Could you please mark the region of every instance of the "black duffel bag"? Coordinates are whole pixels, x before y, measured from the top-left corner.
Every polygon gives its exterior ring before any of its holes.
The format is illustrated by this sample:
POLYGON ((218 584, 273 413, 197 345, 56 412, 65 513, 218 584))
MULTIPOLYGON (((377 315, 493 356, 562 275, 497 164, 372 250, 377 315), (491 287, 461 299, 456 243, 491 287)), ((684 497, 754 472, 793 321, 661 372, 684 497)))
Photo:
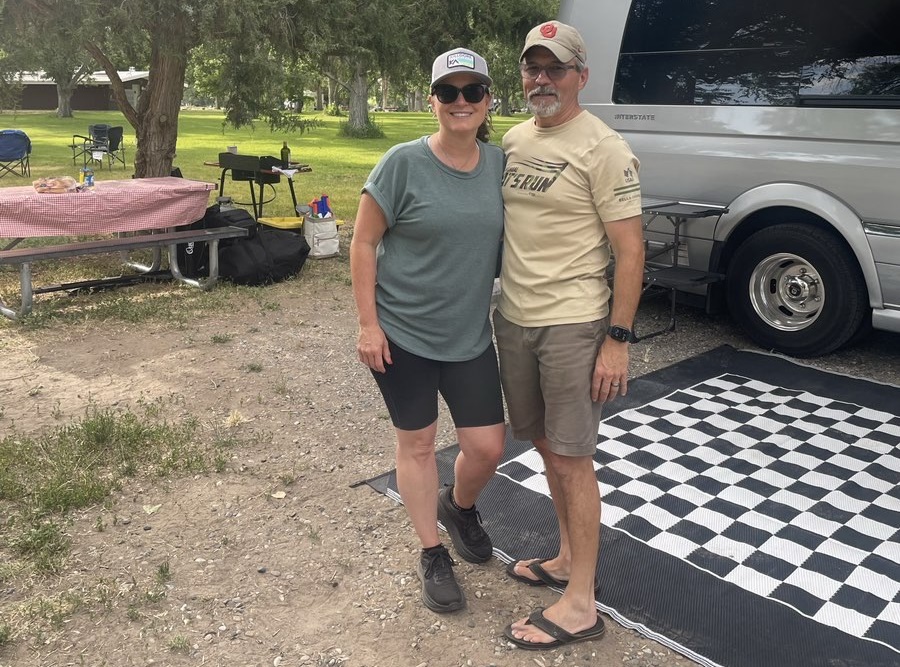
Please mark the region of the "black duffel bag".
MULTIPOLYGON (((207 208, 205 215, 202 219, 180 229, 208 229, 232 226, 247 229, 249 238, 254 236, 258 227, 258 223, 246 209, 229 207, 223 210, 216 204, 207 208)), ((176 249, 179 268, 183 276, 190 278, 206 277, 209 273, 209 248, 206 242, 201 241, 177 245, 176 249)), ((223 249, 241 239, 232 239, 228 238, 219 240, 220 257, 223 249)))
POLYGON ((252 238, 239 238, 219 251, 219 272, 221 277, 242 285, 262 285, 281 281, 298 273, 309 255, 310 247, 303 235, 261 225, 252 238))

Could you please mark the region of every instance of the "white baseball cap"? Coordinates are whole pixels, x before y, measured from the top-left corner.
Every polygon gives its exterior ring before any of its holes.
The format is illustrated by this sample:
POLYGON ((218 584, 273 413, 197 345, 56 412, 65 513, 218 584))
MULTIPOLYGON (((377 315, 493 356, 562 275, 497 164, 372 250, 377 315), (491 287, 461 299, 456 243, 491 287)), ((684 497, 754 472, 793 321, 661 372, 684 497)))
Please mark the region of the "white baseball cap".
POLYGON ((434 60, 432 70, 431 85, 433 86, 442 80, 454 74, 461 73, 471 74, 484 84, 491 86, 493 80, 489 77, 487 64, 483 57, 473 51, 459 47, 443 53, 434 60))

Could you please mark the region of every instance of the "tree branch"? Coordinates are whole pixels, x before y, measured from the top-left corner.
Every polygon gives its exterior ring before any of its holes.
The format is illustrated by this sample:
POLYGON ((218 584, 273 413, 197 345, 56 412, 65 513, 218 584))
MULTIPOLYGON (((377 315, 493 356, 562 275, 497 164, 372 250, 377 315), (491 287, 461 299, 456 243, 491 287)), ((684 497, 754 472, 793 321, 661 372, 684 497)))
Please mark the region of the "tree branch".
POLYGON ((137 129, 139 125, 139 117, 135 109, 129 102, 125 93, 124 85, 119 76, 115 66, 98 45, 88 41, 84 41, 84 47, 103 68, 109 78, 113 95, 117 105, 133 128, 137 129))

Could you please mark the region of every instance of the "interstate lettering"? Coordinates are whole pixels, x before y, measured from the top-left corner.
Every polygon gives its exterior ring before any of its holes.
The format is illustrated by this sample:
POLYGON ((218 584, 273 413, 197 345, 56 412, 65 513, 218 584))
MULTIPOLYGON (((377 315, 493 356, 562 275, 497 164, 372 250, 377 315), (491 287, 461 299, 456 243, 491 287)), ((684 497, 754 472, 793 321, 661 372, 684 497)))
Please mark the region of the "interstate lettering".
POLYGON ((620 114, 615 114, 614 118, 617 120, 628 120, 651 121, 655 121, 655 114, 628 114, 622 113, 620 114))

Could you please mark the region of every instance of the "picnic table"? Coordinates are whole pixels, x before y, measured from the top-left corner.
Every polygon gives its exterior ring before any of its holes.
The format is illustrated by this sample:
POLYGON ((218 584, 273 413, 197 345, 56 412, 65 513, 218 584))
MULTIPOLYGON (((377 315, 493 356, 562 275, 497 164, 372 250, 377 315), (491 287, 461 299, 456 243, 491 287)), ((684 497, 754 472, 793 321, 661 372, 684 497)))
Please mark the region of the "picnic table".
POLYGON ((0 313, 12 319, 31 313, 34 290, 32 283, 31 264, 36 261, 81 255, 120 251, 124 253, 143 248, 154 249, 154 261, 148 266, 126 262, 142 274, 159 270, 162 248, 168 249, 168 272, 173 278, 192 286, 208 290, 218 279, 218 240, 246 235, 246 230, 232 227, 206 230, 176 230, 175 228, 195 222, 204 216, 214 184, 173 177, 153 178, 101 181, 91 190, 54 194, 37 192, 32 186, 0 188, 0 245, 0 265, 17 265, 20 275, 21 305, 17 312, 0 301, 0 313), (183 276, 179 268, 176 249, 179 244, 203 241, 210 243, 210 268, 208 278, 194 279, 183 276), (52 246, 17 247, 25 238, 62 237, 66 242, 52 246), (95 237, 104 235, 116 237, 85 241, 78 237, 95 237))

